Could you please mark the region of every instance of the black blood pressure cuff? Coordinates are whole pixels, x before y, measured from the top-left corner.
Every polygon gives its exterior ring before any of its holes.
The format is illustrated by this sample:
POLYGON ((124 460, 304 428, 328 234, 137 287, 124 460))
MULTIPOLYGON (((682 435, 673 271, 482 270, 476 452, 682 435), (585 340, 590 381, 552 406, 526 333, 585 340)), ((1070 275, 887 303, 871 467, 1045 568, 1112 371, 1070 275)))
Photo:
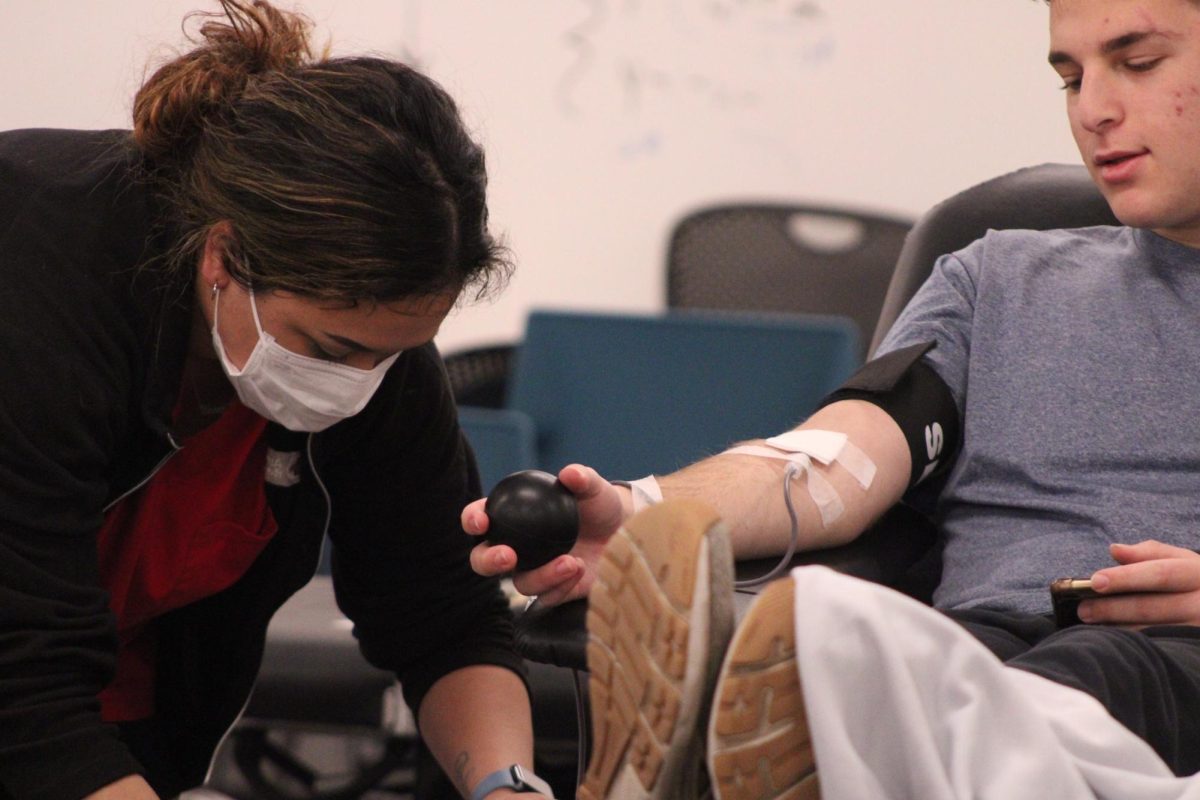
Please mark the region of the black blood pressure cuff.
POLYGON ((853 399, 866 401, 879 407, 895 420, 903 433, 910 449, 912 470, 909 486, 914 486, 931 476, 945 471, 954 460, 961 441, 961 419, 950 388, 922 357, 936 346, 936 341, 909 346, 889 353, 865 364, 840 387, 822 400, 818 407, 823 407, 839 401, 853 399))

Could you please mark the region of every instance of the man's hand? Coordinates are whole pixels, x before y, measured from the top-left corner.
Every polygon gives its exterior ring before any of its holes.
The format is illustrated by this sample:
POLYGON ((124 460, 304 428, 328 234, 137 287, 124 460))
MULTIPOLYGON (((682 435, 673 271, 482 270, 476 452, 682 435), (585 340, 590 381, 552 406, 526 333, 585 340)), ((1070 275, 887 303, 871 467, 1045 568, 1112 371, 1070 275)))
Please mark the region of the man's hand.
POLYGON ((1100 593, 1113 596, 1087 600, 1079 605, 1079 616, 1084 622, 1113 624, 1133 628, 1171 624, 1200 625, 1200 553, 1152 540, 1147 540, 1134 545, 1114 544, 1110 546, 1110 552, 1119 565, 1097 571, 1092 577, 1092 587, 1100 593))
MULTIPOLYGON (((559 480, 574 494, 578 503, 580 518, 579 536, 573 550, 536 569, 514 575, 514 587, 523 594, 538 597, 541 604, 551 606, 585 596, 594 580, 601 552, 610 537, 631 513, 632 503, 628 490, 613 486, 591 468, 575 464, 563 468, 558 475, 559 480)), ((506 545, 492 545, 482 542, 472 550, 470 558, 471 566, 477 573, 487 576, 503 574, 512 570, 516 563, 516 553, 506 545)), ((484 509, 485 499, 480 499, 467 506, 462 513, 462 527, 468 534, 481 535, 486 532, 489 522, 484 509)))

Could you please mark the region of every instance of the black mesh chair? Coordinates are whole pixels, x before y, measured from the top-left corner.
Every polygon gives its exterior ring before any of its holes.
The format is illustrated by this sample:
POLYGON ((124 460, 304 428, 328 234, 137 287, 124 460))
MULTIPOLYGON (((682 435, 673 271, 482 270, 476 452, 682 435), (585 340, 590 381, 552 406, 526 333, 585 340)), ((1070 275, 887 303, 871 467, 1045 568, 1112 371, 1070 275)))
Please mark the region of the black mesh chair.
POLYGON ((513 344, 496 344, 465 349, 448 353, 443 356, 453 394, 458 405, 492 409, 504 409, 508 379, 515 360, 517 346, 513 344))
MULTIPOLYGON (((858 325, 864 344, 877 319, 898 254, 912 221, 827 206, 786 204, 741 204, 709 207, 689 213, 675 224, 668 243, 666 278, 668 308, 801 313, 847 316, 858 325)), ((507 389, 519 345, 507 343, 473 347, 443 354, 450 381, 458 405, 504 409, 507 389)))
MULTIPOLYGON (((873 353, 912 296, 929 275, 938 256, 962 248, 991 229, 1045 229, 1118 224, 1083 167, 1049 164, 1012 172, 963 191, 931 209, 913 226, 898 257, 870 348, 873 353)), ((842 547, 798 554, 792 564, 823 564, 843 572, 895 588, 926 602, 941 573, 936 532, 929 521, 907 506, 900 503, 853 543, 842 547)), ((518 623, 518 645, 526 658, 586 670, 586 600, 551 608, 540 608, 535 602, 518 623)), ((773 563, 769 560, 736 564, 738 579, 764 573, 773 563)))
POLYGON ((667 303, 669 307, 834 314, 851 318, 858 326, 865 343, 876 322, 897 257, 913 221, 827 206, 786 204, 745 204, 708 207, 688 214, 677 223, 671 235, 667 256, 667 303))

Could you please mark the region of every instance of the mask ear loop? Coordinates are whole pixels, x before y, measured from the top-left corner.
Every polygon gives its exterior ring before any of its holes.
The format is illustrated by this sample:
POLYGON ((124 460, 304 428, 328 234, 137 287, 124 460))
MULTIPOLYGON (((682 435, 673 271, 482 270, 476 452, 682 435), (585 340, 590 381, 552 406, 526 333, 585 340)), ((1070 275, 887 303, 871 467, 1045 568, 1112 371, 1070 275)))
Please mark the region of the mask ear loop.
POLYGON ((253 318, 258 336, 260 340, 265 340, 267 337, 261 324, 252 282, 248 287, 253 318))
MULTIPOLYGON (((257 309, 255 296, 252 283, 249 288, 250 299, 253 318, 258 336, 260 340, 266 338, 257 309)), ((214 318, 213 325, 215 330, 217 323, 219 306, 216 302, 219 292, 219 288, 218 283, 214 282, 212 289, 212 297, 214 301, 214 318)))

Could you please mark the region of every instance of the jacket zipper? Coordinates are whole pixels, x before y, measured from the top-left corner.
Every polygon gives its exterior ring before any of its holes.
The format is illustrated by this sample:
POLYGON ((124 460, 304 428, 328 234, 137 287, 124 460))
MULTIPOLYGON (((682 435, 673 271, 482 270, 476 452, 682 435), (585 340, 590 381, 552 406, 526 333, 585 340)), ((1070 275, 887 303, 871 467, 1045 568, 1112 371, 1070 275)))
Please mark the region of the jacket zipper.
POLYGON ((171 448, 150 471, 141 480, 104 506, 101 513, 106 513, 111 509, 125 499, 138 491, 151 481, 156 474, 164 467, 166 463, 182 449, 182 445, 176 442, 172 434, 168 431, 167 439, 171 448))
MULTIPOLYGON (((306 449, 306 455, 311 472, 325 500, 326 506, 326 517, 323 529, 322 540, 327 536, 332 514, 332 504, 331 497, 316 468, 312 450, 313 441, 315 434, 311 433, 307 436, 306 449)), ((247 696, 235 718, 222 735, 213 751, 202 785, 210 785, 216 766, 217 758, 237 724, 245 713, 252 696, 252 692, 247 696)))

